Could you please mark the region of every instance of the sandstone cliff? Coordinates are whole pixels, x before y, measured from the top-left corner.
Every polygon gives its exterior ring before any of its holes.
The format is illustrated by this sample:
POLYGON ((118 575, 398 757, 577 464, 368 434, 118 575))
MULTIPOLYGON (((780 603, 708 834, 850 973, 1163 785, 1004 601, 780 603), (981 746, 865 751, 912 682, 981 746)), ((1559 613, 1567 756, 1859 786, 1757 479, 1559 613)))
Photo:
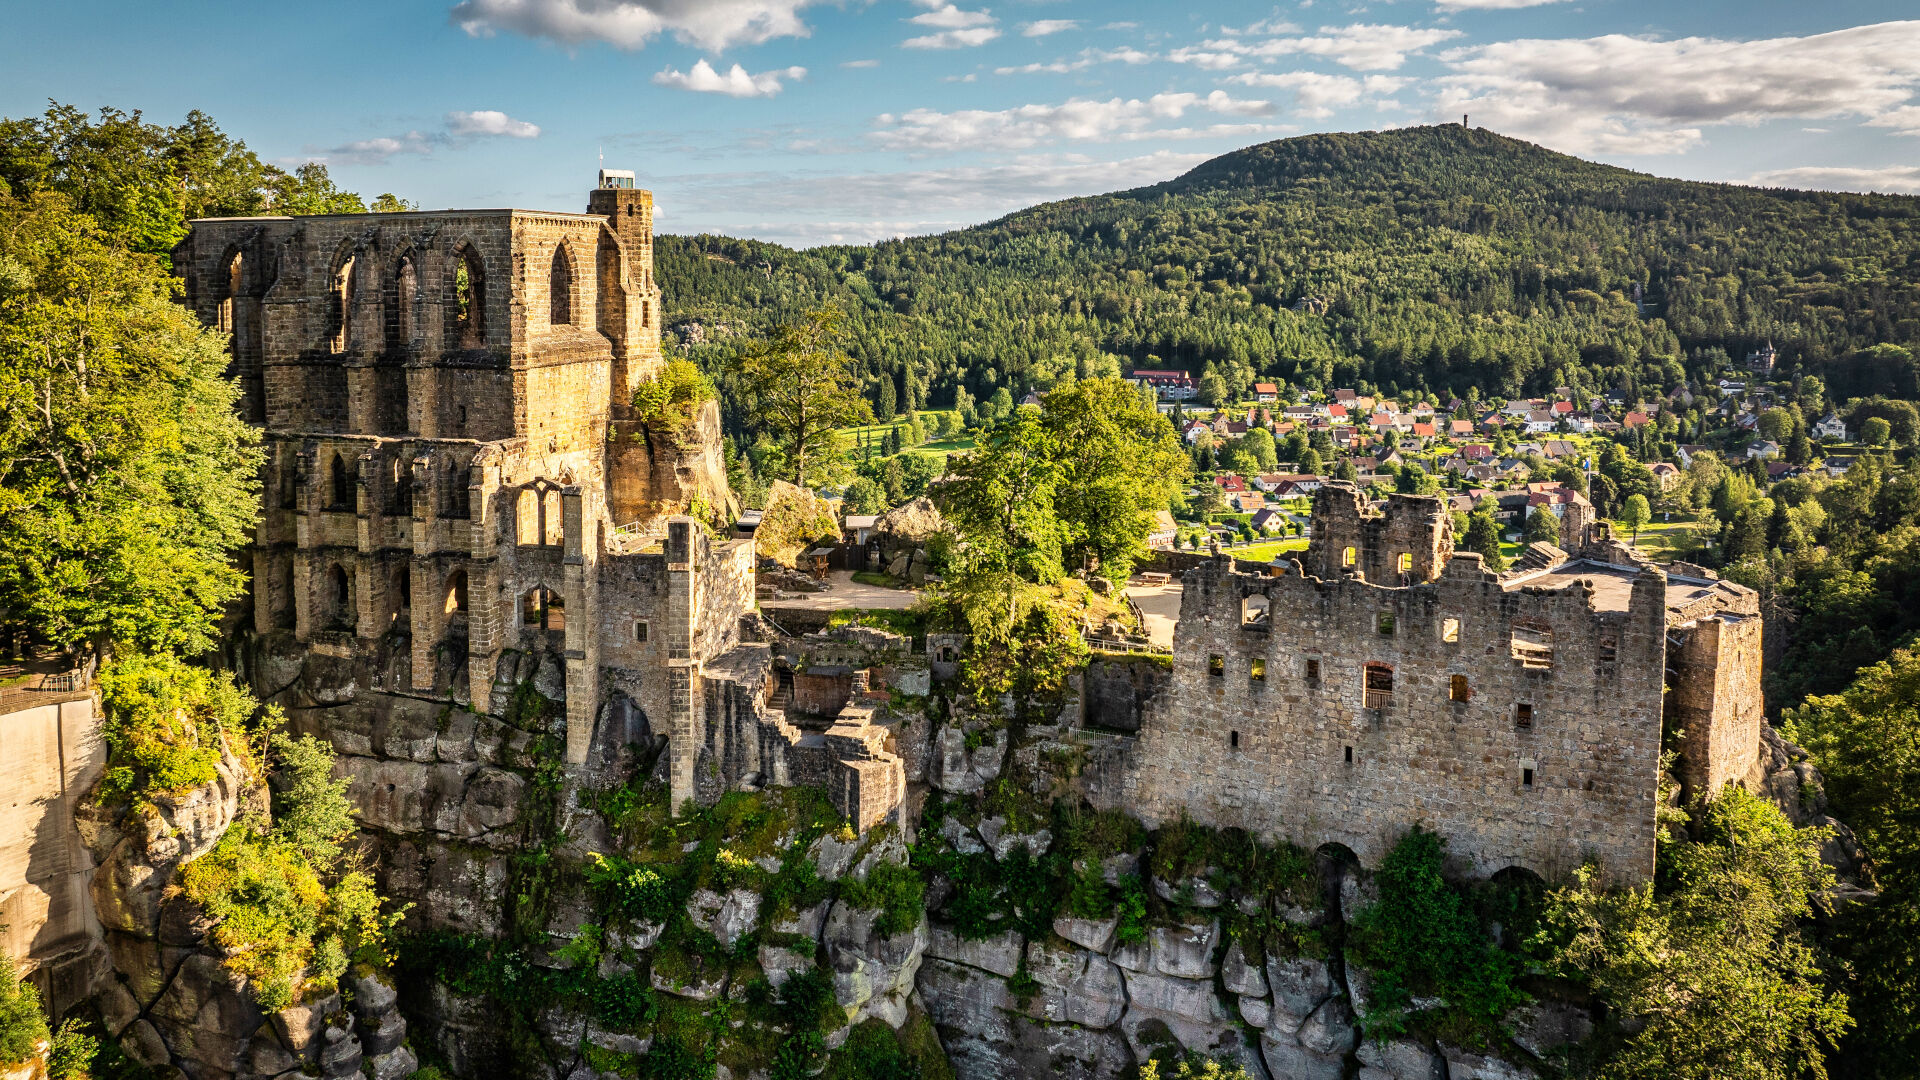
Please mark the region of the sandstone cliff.
POLYGON ((77 823, 98 864, 92 894, 114 974, 99 981, 98 1008, 106 1030, 135 1061, 155 1070, 173 1069, 195 1080, 245 1080, 310 1075, 343 1078, 363 1071, 379 1080, 397 1080, 416 1068, 392 989, 371 973, 348 980, 345 989, 274 1012, 262 1011, 245 980, 222 964, 226 954, 209 940, 210 920, 177 886, 181 868, 211 851, 242 814, 266 811, 266 790, 243 760, 224 750, 213 782, 178 795, 153 797, 151 811, 86 802, 77 823))

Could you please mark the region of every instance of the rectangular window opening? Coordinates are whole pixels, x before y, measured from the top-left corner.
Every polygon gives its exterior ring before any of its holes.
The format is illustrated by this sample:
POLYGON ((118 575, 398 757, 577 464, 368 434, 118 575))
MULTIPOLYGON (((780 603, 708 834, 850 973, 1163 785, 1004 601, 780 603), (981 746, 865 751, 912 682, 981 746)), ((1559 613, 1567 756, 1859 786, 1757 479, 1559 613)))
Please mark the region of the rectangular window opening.
POLYGON ((1209 675, 1215 677, 1220 677, 1224 675, 1224 656, 1217 654, 1213 654, 1209 656, 1208 665, 1209 675))
POLYGON ((1532 788, 1534 780, 1534 769, 1527 768, 1522 770, 1522 784, 1523 788, 1532 788))
POLYGON ((1353 764, 1354 759, 1353 747, 1349 745, 1345 747, 1345 763, 1349 765, 1353 764))
POLYGON ((1364 707, 1371 709, 1386 709, 1391 707, 1393 702, 1393 670, 1391 666, 1381 663, 1368 663, 1364 669, 1363 698, 1364 707))
POLYGON ((1524 668, 1535 670, 1552 669, 1554 656, 1552 629, 1540 623, 1517 621, 1511 627, 1511 657, 1522 664, 1524 668))
POLYGON ((1525 729, 1531 727, 1533 723, 1533 704, 1525 702, 1515 704, 1515 719, 1516 727, 1525 729))
POLYGON ((1317 685, 1320 679, 1320 663, 1318 659, 1308 658, 1305 662, 1305 671, 1304 678, 1307 683, 1317 685))
POLYGON ((1240 733, 1237 731, 1230 731, 1230 748, 1236 750, 1240 748, 1240 733))
POLYGON ((1451 644, 1460 642, 1460 619, 1449 617, 1442 620, 1442 636, 1443 642, 1451 644))
POLYGON ((1266 678, 1266 660, 1262 658, 1252 658, 1250 662, 1249 670, 1250 680, 1256 682, 1264 682, 1266 678))
POLYGON ((1376 628, 1378 633, 1385 636, 1392 636, 1395 631, 1395 615, 1391 612, 1379 612, 1376 617, 1376 628))
POLYGON ((1466 702, 1470 700, 1471 693, 1468 676, 1461 674, 1453 674, 1450 678, 1450 700, 1454 702, 1466 702))
POLYGON ((634 622, 634 641, 637 643, 646 643, 649 639, 649 626, 648 622, 644 620, 634 622))
POLYGON ((1599 676, 1603 678, 1611 678, 1615 675, 1617 668, 1617 638, 1610 636, 1600 638, 1597 655, 1597 667, 1599 676))

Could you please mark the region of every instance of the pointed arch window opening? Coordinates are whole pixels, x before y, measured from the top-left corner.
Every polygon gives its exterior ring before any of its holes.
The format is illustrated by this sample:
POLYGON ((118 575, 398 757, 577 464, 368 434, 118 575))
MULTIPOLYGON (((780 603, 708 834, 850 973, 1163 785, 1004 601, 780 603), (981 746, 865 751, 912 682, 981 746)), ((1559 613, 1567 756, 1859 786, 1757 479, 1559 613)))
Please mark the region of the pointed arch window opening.
POLYGON ((550 293, 549 324, 557 326, 573 323, 573 277, 571 261, 564 244, 556 246, 550 269, 550 293))

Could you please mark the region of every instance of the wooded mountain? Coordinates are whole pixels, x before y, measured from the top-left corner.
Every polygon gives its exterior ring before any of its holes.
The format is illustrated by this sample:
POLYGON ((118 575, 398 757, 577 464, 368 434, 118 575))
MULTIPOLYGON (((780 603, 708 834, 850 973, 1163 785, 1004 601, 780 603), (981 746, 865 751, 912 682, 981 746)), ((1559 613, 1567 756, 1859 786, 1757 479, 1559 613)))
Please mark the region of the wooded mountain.
POLYGON ((989 223, 941 235, 806 250, 710 235, 658 239, 659 274, 667 290, 667 327, 705 364, 722 359, 737 335, 826 300, 845 308, 876 409, 947 406, 959 385, 976 397, 1049 385, 1066 373, 1107 373, 1157 361, 1199 372, 1208 361, 1314 388, 1367 383, 1383 391, 1517 395, 1570 383, 1590 389, 1670 390, 1718 359, 1774 341, 1787 371, 1819 375, 1836 398, 1873 393, 1920 396, 1912 347, 1920 343, 1920 198, 1768 189, 1665 179, 1574 158, 1487 131, 1451 125, 1285 139, 1226 154, 1162 185, 1040 205, 989 223), (1306 297, 1329 300, 1323 315, 1289 310, 1306 297))

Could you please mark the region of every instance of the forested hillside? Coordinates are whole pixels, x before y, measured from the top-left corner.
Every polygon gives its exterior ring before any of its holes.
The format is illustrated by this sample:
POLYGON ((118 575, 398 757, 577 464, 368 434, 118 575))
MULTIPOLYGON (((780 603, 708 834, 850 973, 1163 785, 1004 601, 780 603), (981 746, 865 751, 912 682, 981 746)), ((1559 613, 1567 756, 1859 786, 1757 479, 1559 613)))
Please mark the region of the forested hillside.
POLYGON ((947 405, 960 385, 976 397, 1048 386, 1066 373, 1108 373, 1157 358, 1199 374, 1208 361, 1314 388, 1363 383, 1391 394, 1419 390, 1511 396, 1560 385, 1668 392, 1726 352, 1737 358, 1771 338, 1788 369, 1820 376, 1833 396, 1920 393, 1910 347, 1920 342, 1920 198, 1817 193, 1668 180, 1579 160, 1485 131, 1448 125, 1373 133, 1313 135, 1246 148, 1155 187, 1042 205, 972 229, 863 247, 790 248, 713 236, 661 237, 657 248, 670 328, 699 360, 718 361, 738 336, 827 299, 845 307, 876 411, 947 405), (1322 315, 1290 309, 1308 297, 1329 300, 1322 315))

